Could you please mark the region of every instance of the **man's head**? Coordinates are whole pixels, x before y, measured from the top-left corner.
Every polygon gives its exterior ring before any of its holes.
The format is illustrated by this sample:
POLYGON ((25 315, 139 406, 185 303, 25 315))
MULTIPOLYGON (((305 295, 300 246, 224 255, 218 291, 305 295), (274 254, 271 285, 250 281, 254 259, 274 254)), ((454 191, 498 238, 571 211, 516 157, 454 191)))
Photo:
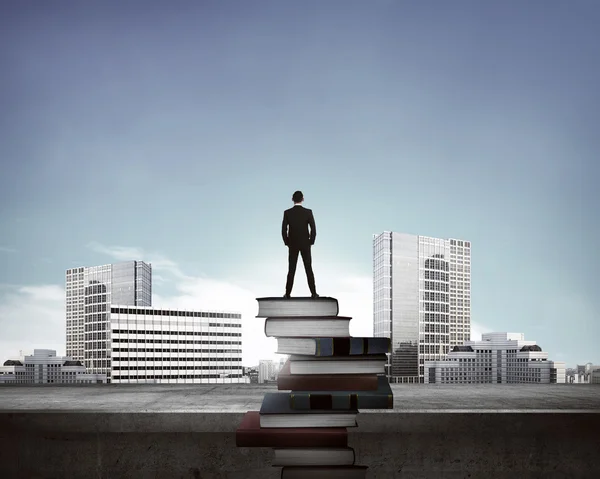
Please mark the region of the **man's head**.
POLYGON ((295 204, 300 204, 304 200, 303 195, 304 194, 300 191, 295 191, 297 192, 294 192, 292 199, 293 200, 295 204))

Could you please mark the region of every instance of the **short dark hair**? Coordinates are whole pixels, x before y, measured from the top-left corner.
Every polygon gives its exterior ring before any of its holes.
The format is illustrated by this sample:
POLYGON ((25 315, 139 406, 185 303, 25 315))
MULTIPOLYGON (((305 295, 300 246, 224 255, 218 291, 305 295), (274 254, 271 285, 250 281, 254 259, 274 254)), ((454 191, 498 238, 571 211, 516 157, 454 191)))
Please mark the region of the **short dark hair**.
POLYGON ((295 192, 294 193, 292 199, 295 203, 298 203, 304 200, 302 191, 297 191, 295 192))

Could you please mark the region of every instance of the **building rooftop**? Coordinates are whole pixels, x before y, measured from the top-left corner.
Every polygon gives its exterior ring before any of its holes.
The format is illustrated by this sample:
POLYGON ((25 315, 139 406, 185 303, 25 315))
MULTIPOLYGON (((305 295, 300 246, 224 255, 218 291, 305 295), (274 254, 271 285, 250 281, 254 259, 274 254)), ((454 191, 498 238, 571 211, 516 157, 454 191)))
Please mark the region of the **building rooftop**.
POLYGON ((526 351, 530 351, 541 352, 542 350, 540 346, 536 345, 526 345, 522 347, 520 351, 524 352, 526 351))
MULTIPOLYGON (((0 385, 0 413, 15 412, 104 412, 115 413, 146 412, 213 413, 218 412, 241 413, 251 410, 259 410, 265 393, 278 392, 274 384, 263 385, 251 384, 203 385, 140 385, 140 384, 88 385, 0 385)), ((600 413, 600 385, 594 384, 577 385, 565 384, 517 384, 445 385, 407 385, 391 384, 394 397, 394 410, 377 410, 381 412, 537 412, 593 411, 600 413)), ((371 412, 364 409, 361 414, 371 412)))

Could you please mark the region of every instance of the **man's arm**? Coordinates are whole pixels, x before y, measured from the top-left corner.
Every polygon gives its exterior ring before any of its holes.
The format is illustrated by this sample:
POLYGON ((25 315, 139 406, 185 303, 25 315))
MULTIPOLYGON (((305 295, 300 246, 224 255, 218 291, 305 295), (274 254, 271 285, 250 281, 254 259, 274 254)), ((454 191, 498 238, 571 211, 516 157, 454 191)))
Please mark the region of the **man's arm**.
POLYGON ((282 224, 282 237, 285 244, 286 245, 288 245, 288 231, 287 233, 288 222, 285 211, 284 212, 282 224))
POLYGON ((314 217, 311 209, 309 216, 310 234, 310 245, 314 245, 316 237, 316 227, 314 217))

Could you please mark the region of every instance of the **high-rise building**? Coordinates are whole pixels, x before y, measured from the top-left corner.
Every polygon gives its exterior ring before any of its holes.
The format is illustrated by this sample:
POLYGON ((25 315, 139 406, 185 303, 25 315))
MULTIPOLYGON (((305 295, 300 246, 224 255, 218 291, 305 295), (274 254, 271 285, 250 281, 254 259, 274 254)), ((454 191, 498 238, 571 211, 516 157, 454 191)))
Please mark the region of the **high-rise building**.
POLYGON ((75 360, 84 362, 86 368, 91 369, 91 360, 94 356, 95 343, 85 342, 85 331, 106 331, 108 326, 108 314, 111 304, 117 304, 131 306, 151 306, 152 290, 152 266, 142 261, 129 261, 120 263, 91 267, 80 267, 66 270, 66 354, 75 360), (86 350, 89 355, 86 359, 86 350))
POLYGON ((424 383, 424 361, 444 359, 452 347, 470 339, 470 319, 471 245, 469 241, 454 239, 443 239, 393 232, 384 232, 373 236, 373 300, 374 336, 391 338, 392 351, 388 356, 387 374, 390 382, 415 383, 424 383))
POLYGON ((543 351, 534 341, 524 340, 523 333, 503 333, 483 333, 481 341, 466 341, 464 345, 454 347, 445 360, 431 361, 425 361, 425 383, 434 384, 469 384, 492 383, 500 384, 531 383, 551 384, 552 383, 565 383, 565 362, 548 361, 548 353, 543 351))

